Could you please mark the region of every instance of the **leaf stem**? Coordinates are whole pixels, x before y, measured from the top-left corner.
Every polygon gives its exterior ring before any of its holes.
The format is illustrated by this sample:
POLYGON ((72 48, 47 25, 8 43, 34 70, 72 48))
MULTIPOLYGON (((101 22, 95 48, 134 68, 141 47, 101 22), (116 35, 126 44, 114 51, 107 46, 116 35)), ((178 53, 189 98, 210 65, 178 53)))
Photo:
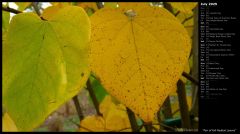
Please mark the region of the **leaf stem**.
POLYGON ((144 126, 146 130, 146 132, 153 132, 152 129, 152 123, 145 123, 144 126))
POLYGON ((103 3, 101 2, 96 2, 96 4, 98 8, 99 9, 103 8, 103 3))
POLYGON ((186 96, 185 85, 180 79, 177 84, 178 89, 177 90, 179 104, 181 117, 182 125, 183 128, 190 128, 191 126, 190 121, 190 117, 188 108, 186 96))
POLYGON ((32 2, 32 5, 35 11, 38 15, 39 16, 41 16, 40 10, 38 6, 38 2, 32 2))
POLYGON ((165 100, 162 107, 163 109, 163 114, 165 119, 173 118, 172 117, 172 112, 170 99, 169 95, 165 100))
POLYGON ((139 131, 135 116, 133 112, 127 107, 127 113, 130 121, 131 127, 133 132, 138 132, 139 131))
POLYGON ((181 11, 177 11, 177 13, 173 15, 176 17, 177 17, 177 16, 180 12, 181 11))
POLYGON ((184 19, 182 23, 183 24, 187 21, 193 18, 193 15, 189 17, 184 19))
POLYGON ((78 95, 77 95, 73 97, 73 99, 76 109, 78 113, 79 119, 80 121, 84 118, 80 104, 78 99, 78 95))
POLYGON ((2 5, 2 10, 5 11, 10 12, 16 14, 23 13, 21 11, 11 8, 7 6, 8 7, 3 7, 2 5))
POLYGON ((93 90, 91 84, 90 79, 88 79, 87 82, 87 89, 89 92, 89 94, 92 100, 97 113, 97 115, 102 116, 102 114, 100 112, 99 107, 99 103, 93 90))
POLYGON ((190 75, 185 72, 183 72, 182 75, 183 76, 192 82, 197 85, 199 84, 198 80, 197 80, 190 75))

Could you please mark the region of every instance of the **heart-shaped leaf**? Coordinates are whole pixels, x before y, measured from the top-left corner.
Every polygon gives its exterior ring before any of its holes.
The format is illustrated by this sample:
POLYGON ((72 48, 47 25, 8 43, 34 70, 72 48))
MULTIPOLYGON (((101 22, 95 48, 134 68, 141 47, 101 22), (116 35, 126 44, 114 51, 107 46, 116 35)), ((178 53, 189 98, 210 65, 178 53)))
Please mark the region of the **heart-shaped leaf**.
POLYGON ((153 120, 154 116, 170 92, 175 89, 175 85, 181 76, 184 66, 187 62, 191 48, 190 39, 187 32, 184 27, 173 15, 163 8, 146 6, 143 8, 140 6, 130 6, 121 8, 121 5, 120 8, 114 9, 104 9, 98 10, 95 14, 91 16, 92 27, 91 48, 91 68, 108 92, 115 97, 141 117, 145 122, 149 122, 153 120))
POLYGON ((71 98, 78 93, 80 89, 84 86, 89 76, 88 61, 88 50, 87 45, 90 39, 90 23, 87 15, 81 7, 69 6, 60 10, 48 20, 41 20, 36 14, 30 13, 22 13, 14 16, 10 24, 9 31, 7 35, 6 43, 3 44, 3 100, 4 106, 20 131, 29 131, 41 124, 50 113, 57 109, 63 103, 71 98))

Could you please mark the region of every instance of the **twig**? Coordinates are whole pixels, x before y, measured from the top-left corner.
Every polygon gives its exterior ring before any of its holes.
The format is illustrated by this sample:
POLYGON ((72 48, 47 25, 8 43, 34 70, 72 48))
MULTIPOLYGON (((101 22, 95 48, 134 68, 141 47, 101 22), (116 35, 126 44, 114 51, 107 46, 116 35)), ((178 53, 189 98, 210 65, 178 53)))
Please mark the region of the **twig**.
POLYGON ((38 16, 42 16, 41 15, 40 11, 38 7, 38 2, 32 2, 32 5, 35 11, 38 15, 38 16))
POLYGON ((93 90, 91 84, 90 79, 88 79, 87 82, 87 89, 89 92, 89 94, 92 100, 97 113, 97 115, 102 116, 102 114, 100 112, 99 107, 99 103, 93 90))
POLYGON ((198 80, 197 80, 190 75, 185 72, 183 72, 182 75, 186 78, 192 82, 197 85, 199 84, 198 80))
POLYGON ((182 24, 183 24, 187 21, 193 18, 193 15, 183 20, 182 24))
POLYGON ((144 123, 144 126, 147 132, 153 132, 152 129, 152 123, 144 123))
POLYGON ((80 124, 79 124, 71 119, 68 120, 80 128, 80 124))
POLYGON ((144 126, 144 124, 140 126, 137 131, 138 133, 144 126))
POLYGON ((158 125, 162 126, 166 128, 168 128, 174 131, 176 131, 176 129, 167 125, 163 124, 165 123, 160 123, 158 124, 152 124, 154 125, 158 125))
POLYGON ((23 13, 21 11, 8 7, 3 7, 2 5, 2 10, 16 14, 23 13))
POLYGON ((78 96, 77 95, 73 97, 73 99, 76 109, 78 113, 79 118, 80 122, 84 117, 81 109, 80 104, 78 100, 78 96))
POLYGON ((93 132, 93 131, 87 128, 82 126, 74 121, 72 120, 74 119, 69 119, 69 121, 70 121, 74 124, 80 128, 86 129, 87 131, 92 132, 93 132))
POLYGON ((178 109, 171 114, 173 115, 177 114, 176 113, 180 111, 180 109, 178 109))
POLYGON ((174 15, 173 13, 173 9, 171 5, 172 4, 170 4, 167 2, 163 2, 163 5, 165 9, 166 9, 174 15))
POLYGON ((155 132, 158 132, 158 129, 152 125, 153 126, 151 126, 154 131, 155 129, 155 132))
POLYGON ((112 131, 108 131, 111 132, 121 132, 125 130, 132 129, 128 127, 129 128, 124 128, 117 131, 113 131, 115 130, 112 131))
POLYGON ((134 113, 127 107, 127 113, 130 121, 131 127, 133 132, 138 132, 138 127, 134 113))
MULTIPOLYGON (((5 11, 10 12, 16 14, 23 13, 23 12, 9 7, 2 7, 2 10, 5 11)), ((44 18, 40 17, 42 20, 46 20, 44 18)))
POLYGON ((182 127, 185 128, 190 128, 191 126, 190 121, 190 117, 188 107, 186 96, 185 86, 184 84, 180 79, 177 84, 177 86, 178 90, 177 88, 178 99, 179 105, 181 117, 182 127))
POLYGON ((165 100, 162 107, 163 111, 163 114, 166 120, 167 119, 172 118, 172 112, 170 99, 169 95, 165 100))
POLYGON ((99 9, 103 8, 103 3, 101 2, 96 2, 96 4, 98 8, 99 9))
POLYGON ((177 11, 177 13, 173 15, 176 17, 177 17, 177 16, 180 12, 181 11, 177 11))

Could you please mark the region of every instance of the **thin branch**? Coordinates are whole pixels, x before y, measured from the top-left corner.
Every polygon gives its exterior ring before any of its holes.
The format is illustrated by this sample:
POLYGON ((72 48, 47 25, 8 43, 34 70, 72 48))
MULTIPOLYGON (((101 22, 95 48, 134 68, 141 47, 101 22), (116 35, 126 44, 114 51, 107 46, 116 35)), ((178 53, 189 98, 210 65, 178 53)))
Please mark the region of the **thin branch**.
POLYGON ((178 100, 179 104, 181 119, 182 127, 185 128, 189 128, 191 127, 190 118, 188 107, 186 95, 185 85, 180 79, 177 84, 177 86, 178 90, 177 88, 178 100))
POLYGON ((152 129, 152 123, 144 123, 144 126, 146 130, 146 132, 153 132, 152 129))
POLYGON ((182 24, 183 24, 187 21, 193 18, 193 15, 189 17, 184 20, 183 20, 182 24))
POLYGON ((157 128, 152 125, 153 126, 151 126, 154 131, 155 129, 155 132, 159 132, 157 128))
POLYGON ((171 114, 173 115, 177 114, 176 113, 180 111, 180 109, 178 109, 171 114))
MULTIPOLYGON (((9 7, 2 7, 2 10, 5 11, 16 14, 23 13, 23 12, 9 7)), ((46 20, 44 18, 40 17, 42 20, 46 20)))
POLYGON ((76 109, 78 113, 79 119, 80 121, 84 118, 81 107, 80 106, 79 99, 78 101, 78 96, 77 95, 73 97, 73 99, 76 109))
POLYGON ((166 128, 168 128, 174 131, 176 131, 176 129, 167 125, 163 124, 165 123, 160 123, 158 124, 152 124, 154 125, 158 125, 162 126, 166 128))
POLYGON ((195 25, 189 25, 187 26, 183 26, 186 28, 191 28, 195 25))
POLYGON ((173 15, 176 17, 177 17, 177 16, 180 12, 181 11, 177 11, 177 13, 173 15))
POLYGON ((73 119, 69 119, 69 121, 76 125, 76 126, 80 128, 80 124, 76 123, 78 122, 73 121, 73 119))
POLYGON ((173 9, 171 5, 172 4, 170 4, 167 2, 163 2, 163 5, 165 9, 166 9, 174 15, 173 13, 173 9))
POLYGON ((35 11, 38 15, 39 16, 41 16, 40 10, 38 6, 38 2, 32 2, 32 5, 35 11))
POLYGON ((92 100, 97 113, 97 115, 102 116, 102 114, 100 112, 99 107, 99 103, 93 90, 91 84, 90 79, 88 79, 87 82, 87 89, 89 92, 89 94, 92 100))
POLYGON ((5 11, 10 12, 16 14, 23 13, 21 11, 8 7, 3 7, 2 5, 2 10, 5 11))
POLYGON ((140 126, 137 131, 138 133, 144 126, 144 124, 140 126))
POLYGON ((182 75, 183 76, 192 82, 197 85, 199 84, 198 80, 197 80, 190 75, 185 72, 183 72, 182 75))
POLYGON ((163 114, 166 120, 167 119, 172 118, 172 112, 170 99, 169 95, 165 100, 162 107, 163 111, 163 114))
POLYGON ((134 113, 127 107, 127 113, 130 121, 131 127, 133 132, 138 132, 138 127, 134 113))
POLYGON ((103 8, 103 3, 101 2, 96 2, 96 4, 98 8, 99 9, 103 8))
POLYGON ((124 128, 117 131, 113 131, 115 130, 112 131, 108 131, 111 132, 121 132, 125 130, 132 129, 128 127, 129 128, 124 128))

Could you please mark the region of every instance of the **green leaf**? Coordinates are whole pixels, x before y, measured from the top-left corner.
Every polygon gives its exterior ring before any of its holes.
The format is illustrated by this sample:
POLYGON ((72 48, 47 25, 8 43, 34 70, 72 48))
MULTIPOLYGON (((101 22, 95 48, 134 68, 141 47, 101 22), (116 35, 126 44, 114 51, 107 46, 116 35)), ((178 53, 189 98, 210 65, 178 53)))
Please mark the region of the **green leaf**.
MULTIPOLYGON (((95 79, 95 78, 91 76, 90 79, 91 84, 94 92, 98 101, 98 102, 102 102, 102 101, 107 94, 108 94, 104 88, 99 81, 95 79)), ((92 101, 92 99, 90 99, 90 95, 89 97, 90 101, 92 101)))
POLYGON ((5 11, 2 11, 2 33, 5 33, 7 30, 9 25, 10 13, 5 11))
POLYGON ((6 43, 3 44, 3 101, 5 108, 16 124, 20 131, 29 131, 41 124, 49 114, 55 110, 61 105, 78 93, 80 89, 84 86, 89 76, 88 63, 88 51, 87 45, 90 39, 90 23, 87 15, 82 8, 74 6, 68 6, 58 11, 50 20, 44 21, 39 18, 35 13, 22 13, 14 16, 10 24, 9 31, 7 35, 6 43))

